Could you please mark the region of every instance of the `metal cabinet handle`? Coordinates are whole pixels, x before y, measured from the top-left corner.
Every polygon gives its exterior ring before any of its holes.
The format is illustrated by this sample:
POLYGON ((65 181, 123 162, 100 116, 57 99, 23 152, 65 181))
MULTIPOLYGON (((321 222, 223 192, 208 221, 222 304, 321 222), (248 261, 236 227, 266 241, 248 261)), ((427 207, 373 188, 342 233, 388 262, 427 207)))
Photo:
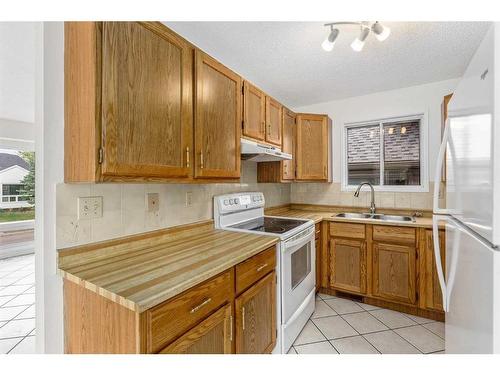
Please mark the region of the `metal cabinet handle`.
POLYGON ((259 272, 263 269, 269 265, 266 263, 264 264, 263 264, 258 267, 257 267, 256 271, 257 269, 257 272, 259 272))
POLYGON ((189 147, 186 147, 186 165, 189 169, 190 165, 190 156, 189 147))
POLYGON ((242 330, 245 330, 245 309, 246 308, 242 307, 242 330))
POLYGON ((268 124, 268 136, 272 135, 271 134, 271 124, 268 124))
POLYGON ((203 169, 204 167, 204 163, 203 152, 200 152, 200 169, 203 169))
POLYGON ((211 302, 211 298, 208 298, 198 305, 190 310, 190 313, 194 313, 196 312, 204 306, 211 302))

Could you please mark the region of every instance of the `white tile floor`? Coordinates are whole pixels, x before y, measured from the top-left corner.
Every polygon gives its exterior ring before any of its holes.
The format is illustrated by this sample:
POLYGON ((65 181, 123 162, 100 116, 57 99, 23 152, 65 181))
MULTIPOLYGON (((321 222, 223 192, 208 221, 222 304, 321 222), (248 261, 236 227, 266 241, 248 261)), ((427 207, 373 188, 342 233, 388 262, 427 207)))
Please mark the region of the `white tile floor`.
POLYGON ((445 342, 444 323, 377 307, 345 299, 322 294, 317 294, 316 299, 316 310, 298 337, 290 350, 288 354, 378 354, 418 354, 443 353, 445 348, 445 342))
POLYGON ((26 354, 35 353, 35 304, 34 255, 28 255, 0 260, 0 354, 26 354))

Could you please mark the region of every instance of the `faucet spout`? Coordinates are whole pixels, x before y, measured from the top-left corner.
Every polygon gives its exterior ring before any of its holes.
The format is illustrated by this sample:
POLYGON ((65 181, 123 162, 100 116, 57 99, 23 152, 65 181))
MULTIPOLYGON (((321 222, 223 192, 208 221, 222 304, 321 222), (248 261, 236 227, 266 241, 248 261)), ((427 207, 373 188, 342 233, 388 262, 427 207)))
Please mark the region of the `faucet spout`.
POLYGON ((371 190, 371 197, 370 212, 371 214, 375 214, 376 210, 375 201, 375 192, 373 186, 370 182, 364 182, 360 183, 356 190, 354 194, 355 197, 359 197, 359 195, 361 188, 365 185, 369 186, 371 190))

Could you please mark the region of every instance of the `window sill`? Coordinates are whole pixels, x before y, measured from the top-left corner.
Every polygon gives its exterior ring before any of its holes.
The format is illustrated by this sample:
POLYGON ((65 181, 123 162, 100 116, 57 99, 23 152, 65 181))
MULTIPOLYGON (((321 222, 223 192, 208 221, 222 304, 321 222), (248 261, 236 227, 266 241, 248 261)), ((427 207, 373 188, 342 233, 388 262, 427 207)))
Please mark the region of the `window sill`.
MULTIPOLYGON (((429 193, 429 186, 425 186, 419 185, 421 186, 373 186, 376 193, 377 192, 381 192, 402 193, 429 193)), ((342 186, 341 189, 342 192, 352 192, 356 191, 358 186, 349 185, 347 186, 342 186)), ((370 191, 369 187, 362 187, 362 191, 370 191)))

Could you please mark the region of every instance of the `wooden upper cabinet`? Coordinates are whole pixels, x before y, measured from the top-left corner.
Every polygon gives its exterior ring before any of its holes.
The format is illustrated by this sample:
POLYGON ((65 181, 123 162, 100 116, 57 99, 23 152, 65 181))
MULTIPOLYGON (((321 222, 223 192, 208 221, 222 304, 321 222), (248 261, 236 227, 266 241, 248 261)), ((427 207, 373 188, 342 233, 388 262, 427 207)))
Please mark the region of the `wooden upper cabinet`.
POLYGON ((102 174, 116 176, 188 177, 192 170, 189 163, 192 151, 192 51, 180 38, 163 30, 159 33, 156 28, 134 22, 104 22, 102 26, 102 145, 103 149, 102 174))
POLYGON ((267 142, 276 145, 280 147, 282 146, 282 105, 271 97, 266 96, 265 108, 266 124, 266 133, 265 138, 267 142))
POLYGON ((364 240, 359 240, 339 238, 332 238, 330 242, 330 286, 345 291, 366 294, 367 277, 366 258, 367 258, 366 243, 364 240))
POLYGON ((283 107, 282 120, 283 135, 282 150, 283 152, 288 153, 292 155, 292 160, 286 160, 281 162, 282 166, 282 180, 295 180, 295 163, 296 123, 296 114, 287 109, 283 107))
POLYGON ((329 118, 325 115, 303 114, 298 114, 296 130, 297 134, 296 155, 296 180, 306 180, 330 181, 330 168, 329 164, 331 156, 330 139, 331 129, 331 124, 329 118))
POLYGON ((240 146, 241 124, 241 99, 242 81, 238 75, 198 49, 195 53, 195 143, 195 177, 218 178, 240 178, 240 146))
POLYGON ((265 110, 266 106, 266 97, 264 93, 256 87, 251 84, 247 81, 244 81, 244 94, 243 96, 244 100, 243 106, 244 110, 243 115, 243 124, 242 135, 253 139, 263 141, 265 140, 266 118, 266 114, 265 110))
POLYGON ((226 305, 193 328, 159 352, 162 354, 228 354, 232 353, 233 330, 233 322, 231 308, 231 304, 226 305))
POLYGON ((373 294, 375 296, 396 302, 401 302, 409 304, 415 304, 416 300, 416 250, 415 246, 402 245, 374 242, 373 245, 373 294))
MULTIPOLYGON (((442 294, 438 277, 434 251, 433 234, 433 230, 425 230, 425 234, 424 247, 422 257, 424 264, 421 268, 421 273, 423 273, 425 296, 422 296, 423 308, 433 309, 443 311, 442 294)), ((444 267, 446 263, 445 258, 445 230, 439 230, 440 251, 441 261, 444 273, 445 271, 444 267)))
POLYGON ((276 274, 273 272, 263 278, 238 297, 235 301, 236 317, 236 354, 258 354, 271 352, 276 343, 276 305, 275 301, 276 297, 276 274))

